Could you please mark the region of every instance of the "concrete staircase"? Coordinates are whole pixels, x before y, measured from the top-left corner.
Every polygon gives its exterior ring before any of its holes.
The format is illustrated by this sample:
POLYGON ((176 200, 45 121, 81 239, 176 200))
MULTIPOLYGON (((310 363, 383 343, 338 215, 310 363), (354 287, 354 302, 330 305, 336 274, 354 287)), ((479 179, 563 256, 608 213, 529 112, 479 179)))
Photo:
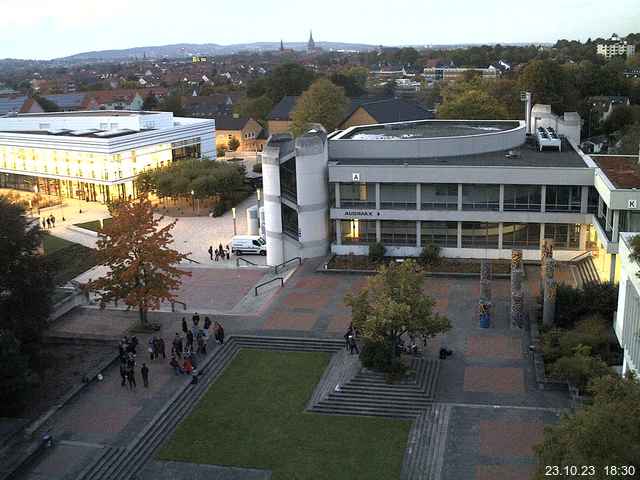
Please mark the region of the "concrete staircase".
POLYGON ((411 366, 415 372, 413 376, 398 383, 390 384, 385 382, 384 374, 364 369, 358 372, 353 378, 336 388, 332 388, 326 397, 316 402, 309 410, 316 413, 339 415, 355 415, 378 416, 396 418, 414 419, 433 403, 433 397, 435 393, 440 364, 438 360, 414 358, 411 366))
POLYGON ((409 439, 401 474, 401 480, 439 480, 442 472, 444 453, 446 445, 448 425, 452 409, 451 405, 433 404, 416 417, 409 435, 409 439))
POLYGON ((76 480, 127 480, 134 479, 137 473, 175 429, 181 420, 187 416, 194 408, 213 382, 218 378, 240 349, 245 348, 284 351, 301 351, 334 353, 344 348, 343 340, 304 338, 264 337, 250 336, 231 336, 223 346, 216 346, 205 360, 201 364, 198 384, 192 385, 186 379, 184 385, 176 391, 169 401, 144 429, 125 447, 105 447, 101 455, 78 476, 76 480))
POLYGON ((600 278, 597 270, 593 261, 593 258, 589 255, 573 265, 577 274, 577 277, 580 284, 579 286, 582 286, 588 283, 600 283, 600 278))

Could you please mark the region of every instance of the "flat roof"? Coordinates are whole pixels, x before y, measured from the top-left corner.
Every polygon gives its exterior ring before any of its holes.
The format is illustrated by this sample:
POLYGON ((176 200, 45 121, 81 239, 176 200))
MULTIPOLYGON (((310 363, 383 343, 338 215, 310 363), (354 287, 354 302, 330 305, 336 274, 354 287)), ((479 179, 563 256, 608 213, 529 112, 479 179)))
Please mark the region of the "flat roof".
POLYGON ((114 130, 103 130, 95 129, 85 131, 82 133, 71 133, 74 131, 68 130, 57 130, 53 131, 43 130, 18 131, 14 130, 0 130, 0 133, 37 135, 44 136, 67 137, 71 137, 75 138, 80 137, 102 139, 109 139, 119 137, 146 132, 155 129, 130 130, 126 129, 114 130))
POLYGON ((508 131, 519 127, 519 121, 486 121, 456 120, 452 121, 431 120, 423 122, 397 123, 355 127, 338 138, 341 139, 366 140, 393 140, 469 136, 508 131))
POLYGON ((627 189, 640 188, 640 166, 638 156, 608 155, 589 155, 594 161, 603 171, 607 177, 613 184, 616 189, 627 189))
POLYGON ((440 166, 462 166, 471 167, 476 166, 519 167, 562 168, 590 168, 567 140, 563 140, 562 151, 555 149, 546 149, 541 152, 534 145, 526 143, 516 149, 467 155, 440 157, 402 158, 377 158, 373 159, 353 158, 329 158, 330 163, 341 165, 397 165, 401 166, 405 164, 413 166, 417 165, 440 166))
POLYGON ((26 113, 19 114, 14 117, 20 118, 43 117, 95 117, 104 116, 127 117, 141 115, 150 115, 162 113, 163 112, 147 111, 138 111, 116 110, 84 110, 82 111, 58 112, 26 113))

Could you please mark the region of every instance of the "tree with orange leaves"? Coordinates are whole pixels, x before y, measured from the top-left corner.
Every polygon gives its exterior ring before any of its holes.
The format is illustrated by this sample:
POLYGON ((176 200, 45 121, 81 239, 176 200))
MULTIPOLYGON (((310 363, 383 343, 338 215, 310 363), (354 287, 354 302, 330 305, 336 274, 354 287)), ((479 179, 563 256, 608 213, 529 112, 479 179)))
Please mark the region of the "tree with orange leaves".
POLYGON ((162 217, 154 219, 152 206, 147 197, 131 201, 118 201, 108 205, 112 221, 98 232, 97 251, 98 264, 110 267, 107 275, 90 283, 87 288, 98 293, 102 308, 107 302, 121 300, 130 308, 138 308, 141 325, 147 325, 147 311, 158 308, 163 301, 171 301, 177 298, 175 292, 181 285, 181 277, 191 273, 175 267, 188 256, 170 248, 172 237, 171 232, 177 220, 161 228, 159 227, 162 217))

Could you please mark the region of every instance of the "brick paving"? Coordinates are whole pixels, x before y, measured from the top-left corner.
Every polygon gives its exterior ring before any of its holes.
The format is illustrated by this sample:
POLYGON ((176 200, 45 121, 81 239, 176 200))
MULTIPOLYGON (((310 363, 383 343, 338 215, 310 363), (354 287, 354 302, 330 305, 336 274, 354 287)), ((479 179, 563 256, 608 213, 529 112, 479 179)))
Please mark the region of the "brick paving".
MULTIPOLYGON (((508 316, 508 280, 495 280, 493 291, 493 315, 491 329, 479 329, 477 314, 479 280, 475 278, 427 278, 425 292, 434 297, 437 311, 448 316, 454 328, 448 333, 429 340, 426 353, 433 356, 442 345, 453 350, 453 356, 441 363, 441 373, 434 401, 452 406, 451 420, 445 432, 442 475, 439 480, 479 480, 498 478, 519 480, 527 478, 535 463, 531 448, 541 438, 543 426, 558 421, 557 410, 567 407, 566 399, 562 394, 537 390, 529 357, 523 354, 528 343, 526 332, 512 329, 508 316)), ((320 261, 307 261, 256 315, 211 315, 212 319, 221 321, 228 333, 239 332, 284 335, 326 336, 341 337, 350 321, 350 310, 343 302, 345 293, 358 291, 366 282, 367 276, 314 273, 320 261)), ((131 393, 121 388, 117 368, 106 371, 104 383, 93 384, 65 410, 53 425, 56 436, 72 441, 121 446, 146 424, 184 380, 174 374, 163 361, 150 366, 152 388, 131 393)), ((136 313, 80 309, 65 318, 53 328, 68 333, 97 332, 120 336, 136 318, 136 313)), ((207 283, 208 274, 197 272, 195 282, 186 294, 225 308, 238 300, 258 274, 244 272, 220 275, 220 282, 207 283)), ((181 314, 155 313, 150 317, 161 323, 166 340, 179 330, 181 314)), ((64 449, 74 471, 96 453, 86 446, 77 445, 64 449)), ((25 478, 63 480, 53 466, 41 461, 25 478)), ((528 269, 527 286, 534 287, 538 280, 528 269)), ((57 455, 47 461, 59 466, 62 461, 57 455)))

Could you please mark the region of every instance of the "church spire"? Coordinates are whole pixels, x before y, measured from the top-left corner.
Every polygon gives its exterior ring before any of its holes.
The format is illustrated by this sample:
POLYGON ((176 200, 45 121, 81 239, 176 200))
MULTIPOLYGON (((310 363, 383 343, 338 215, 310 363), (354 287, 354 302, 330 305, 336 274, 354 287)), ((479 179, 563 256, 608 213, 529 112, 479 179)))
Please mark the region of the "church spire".
POLYGON ((280 45, 280 50, 281 52, 284 51, 284 46, 283 41, 281 38, 280 45))
POLYGON ((310 52, 311 51, 315 50, 316 46, 315 47, 315 42, 313 38, 312 30, 310 30, 310 35, 307 48, 310 52))

